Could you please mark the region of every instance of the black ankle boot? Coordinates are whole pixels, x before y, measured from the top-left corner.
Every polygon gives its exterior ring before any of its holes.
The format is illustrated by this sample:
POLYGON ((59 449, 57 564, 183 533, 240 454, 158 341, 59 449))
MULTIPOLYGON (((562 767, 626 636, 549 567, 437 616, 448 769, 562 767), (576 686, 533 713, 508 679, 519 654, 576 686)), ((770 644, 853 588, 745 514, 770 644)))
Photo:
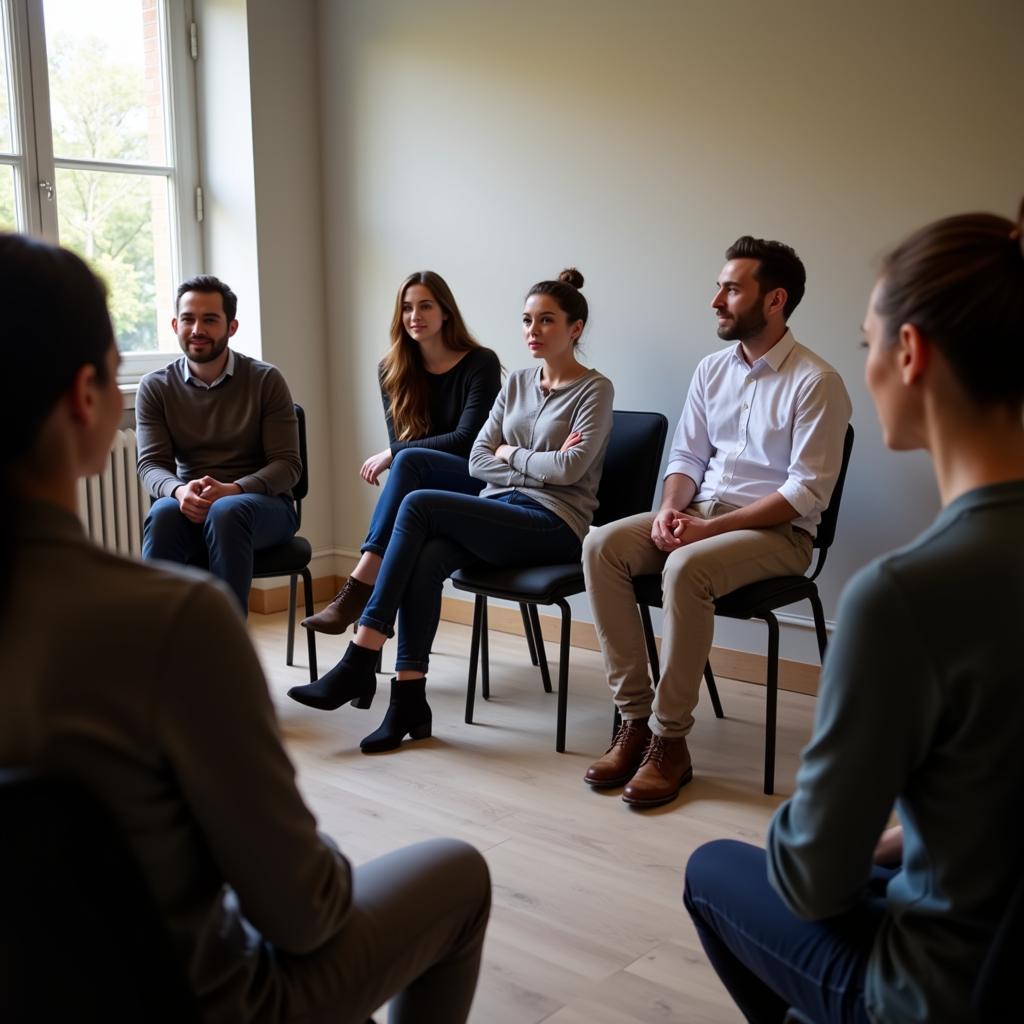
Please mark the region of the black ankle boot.
POLYGON ((430 738, 432 729, 432 714, 425 697, 426 677, 402 682, 392 677, 390 703, 382 724, 376 731, 362 740, 360 746, 364 753, 382 752, 398 748, 407 733, 412 739, 430 738))
POLYGON ((378 652, 350 642, 341 660, 330 671, 313 683, 293 687, 288 690, 288 696, 301 704, 321 710, 334 710, 349 702, 359 709, 368 709, 371 705, 376 689, 375 667, 378 657, 378 652))

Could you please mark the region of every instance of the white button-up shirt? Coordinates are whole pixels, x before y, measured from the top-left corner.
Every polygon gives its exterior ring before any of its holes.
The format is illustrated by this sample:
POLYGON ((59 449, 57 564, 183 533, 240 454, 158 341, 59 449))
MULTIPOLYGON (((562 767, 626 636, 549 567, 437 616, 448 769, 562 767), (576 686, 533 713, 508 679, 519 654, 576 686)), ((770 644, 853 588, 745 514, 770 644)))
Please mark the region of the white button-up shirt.
POLYGON ((223 371, 214 381, 208 384, 192 374, 187 356, 181 356, 178 362, 184 381, 189 384, 204 390, 211 390, 216 387, 228 377, 234 375, 235 365, 235 355, 232 349, 228 349, 228 358, 223 371))
POLYGON ((814 536, 822 511, 827 507, 840 469, 845 432, 853 407, 838 371, 801 344, 788 331, 767 353, 748 366, 739 343, 705 357, 696 369, 673 440, 666 475, 684 473, 697 483, 695 501, 716 500, 742 507, 776 491, 799 513, 793 524, 814 536))

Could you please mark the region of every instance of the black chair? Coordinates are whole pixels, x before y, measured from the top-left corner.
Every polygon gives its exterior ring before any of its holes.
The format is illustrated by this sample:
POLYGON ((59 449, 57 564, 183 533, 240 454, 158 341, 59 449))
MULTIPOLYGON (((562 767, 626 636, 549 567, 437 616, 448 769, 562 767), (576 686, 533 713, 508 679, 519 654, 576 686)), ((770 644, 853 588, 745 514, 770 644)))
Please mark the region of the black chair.
MULTIPOLYGON (((476 594, 467 690, 465 721, 472 724, 475 698, 478 660, 482 665, 484 699, 489 699, 486 600, 491 597, 520 603, 532 662, 540 665, 545 692, 552 692, 537 610, 538 605, 557 605, 561 612, 561 629, 556 736, 556 751, 564 752, 570 643, 571 611, 566 599, 586 589, 581 563, 506 569, 483 566, 458 569, 451 578, 456 589, 476 594)), ((598 493, 599 504, 593 524, 599 526, 620 518, 650 510, 657 485, 668 424, 664 414, 648 412, 616 411, 598 493)))
POLYGON ((181 962, 134 855, 102 805, 81 787, 19 770, 0 770, 0 815, 5 833, 0 848, 0 1020, 27 1024, 60 1021, 103 1022, 107 1024, 200 1022, 200 1015, 181 962))
MULTIPOLYGON (((300 574, 303 579, 306 617, 314 614, 312 579, 309 567, 313 551, 308 540, 297 535, 284 543, 254 552, 253 579, 289 576, 289 597, 286 665, 294 665, 294 643, 296 612, 297 578, 300 574)), ((305 416, 303 408, 297 404, 294 406, 298 422, 301 474, 299 480, 291 490, 295 501, 299 528, 301 524, 301 503, 308 493, 308 466, 305 416)), ((314 631, 306 629, 310 680, 315 681, 318 677, 314 631)))
MULTIPOLYGON (((824 658, 827 640, 824 614, 815 581, 824 566, 829 548, 834 539, 844 485, 854 439, 853 426, 847 425, 841 468, 827 509, 822 515, 814 542, 818 555, 811 575, 777 577, 752 583, 715 599, 715 615, 746 620, 757 618, 764 620, 768 627, 766 726, 764 793, 773 794, 775 751, 779 644, 779 627, 774 611, 806 598, 812 607, 820 657, 824 658)), ((649 609, 662 606, 661 575, 652 574, 635 577, 634 588, 642 617, 653 678, 656 682, 661 675, 649 609)), ((717 717, 723 716, 710 663, 706 663, 705 676, 717 717)))

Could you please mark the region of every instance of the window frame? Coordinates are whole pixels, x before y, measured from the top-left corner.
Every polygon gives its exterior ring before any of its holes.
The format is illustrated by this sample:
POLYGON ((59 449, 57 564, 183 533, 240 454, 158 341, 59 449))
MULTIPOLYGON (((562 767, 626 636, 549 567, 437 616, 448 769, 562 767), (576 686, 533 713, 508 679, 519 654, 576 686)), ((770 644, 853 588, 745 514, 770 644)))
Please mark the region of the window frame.
MULTIPOLYGON (((166 59, 162 61, 170 162, 165 166, 121 164, 115 161, 54 158, 43 0, 0 0, 0 19, 6 18, 13 153, 0 153, 0 166, 13 166, 16 216, 20 218, 18 229, 55 244, 59 243, 56 186, 57 169, 76 169, 162 176, 168 178, 172 278, 180 282, 203 267, 203 244, 197 199, 201 189, 196 74, 193 46, 195 20, 193 0, 158 0, 160 34, 166 59), (53 189, 52 198, 47 196, 47 182, 53 189)), ((166 365, 181 354, 175 351, 123 353, 118 380, 129 392, 145 373, 166 365)), ((171 330, 168 323, 157 328, 171 330)))

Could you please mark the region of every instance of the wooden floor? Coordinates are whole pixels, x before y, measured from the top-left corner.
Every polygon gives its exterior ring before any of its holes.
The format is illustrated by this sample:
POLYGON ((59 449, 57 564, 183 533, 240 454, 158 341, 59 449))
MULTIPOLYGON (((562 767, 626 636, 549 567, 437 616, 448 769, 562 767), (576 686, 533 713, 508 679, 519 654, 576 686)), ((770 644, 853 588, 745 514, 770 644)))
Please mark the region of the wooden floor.
MULTIPOLYGON (((377 727, 387 704, 387 676, 377 677, 383 690, 368 713, 349 707, 329 714, 304 708, 285 697, 287 687, 309 679, 305 668, 284 666, 285 614, 251 617, 251 631, 264 663, 288 747, 298 767, 301 788, 324 828, 357 865, 402 844, 438 836, 456 836, 473 844, 487 857, 493 881, 493 908, 481 978, 471 1019, 478 1024, 608 1024, 734 1022, 741 1019, 704 957, 681 901, 683 868, 691 850, 709 839, 727 836, 760 843, 772 811, 792 789, 799 751, 810 735, 814 699, 780 692, 776 796, 762 794, 764 690, 746 683, 719 681, 726 719, 717 721, 703 695, 690 741, 696 777, 675 802, 661 809, 635 812, 620 800, 620 791, 593 791, 581 781, 588 764, 608 746, 612 710, 597 653, 575 648, 571 667, 566 754, 554 752, 555 694, 544 694, 522 638, 491 632, 491 701, 477 700, 476 725, 463 723, 469 629, 444 622, 434 644, 428 694, 433 711, 433 737, 372 758, 359 753, 358 740, 377 727)), ((344 650, 345 638, 323 637, 317 642, 322 671, 344 650)), ((304 633, 296 656, 305 664, 304 633)))

